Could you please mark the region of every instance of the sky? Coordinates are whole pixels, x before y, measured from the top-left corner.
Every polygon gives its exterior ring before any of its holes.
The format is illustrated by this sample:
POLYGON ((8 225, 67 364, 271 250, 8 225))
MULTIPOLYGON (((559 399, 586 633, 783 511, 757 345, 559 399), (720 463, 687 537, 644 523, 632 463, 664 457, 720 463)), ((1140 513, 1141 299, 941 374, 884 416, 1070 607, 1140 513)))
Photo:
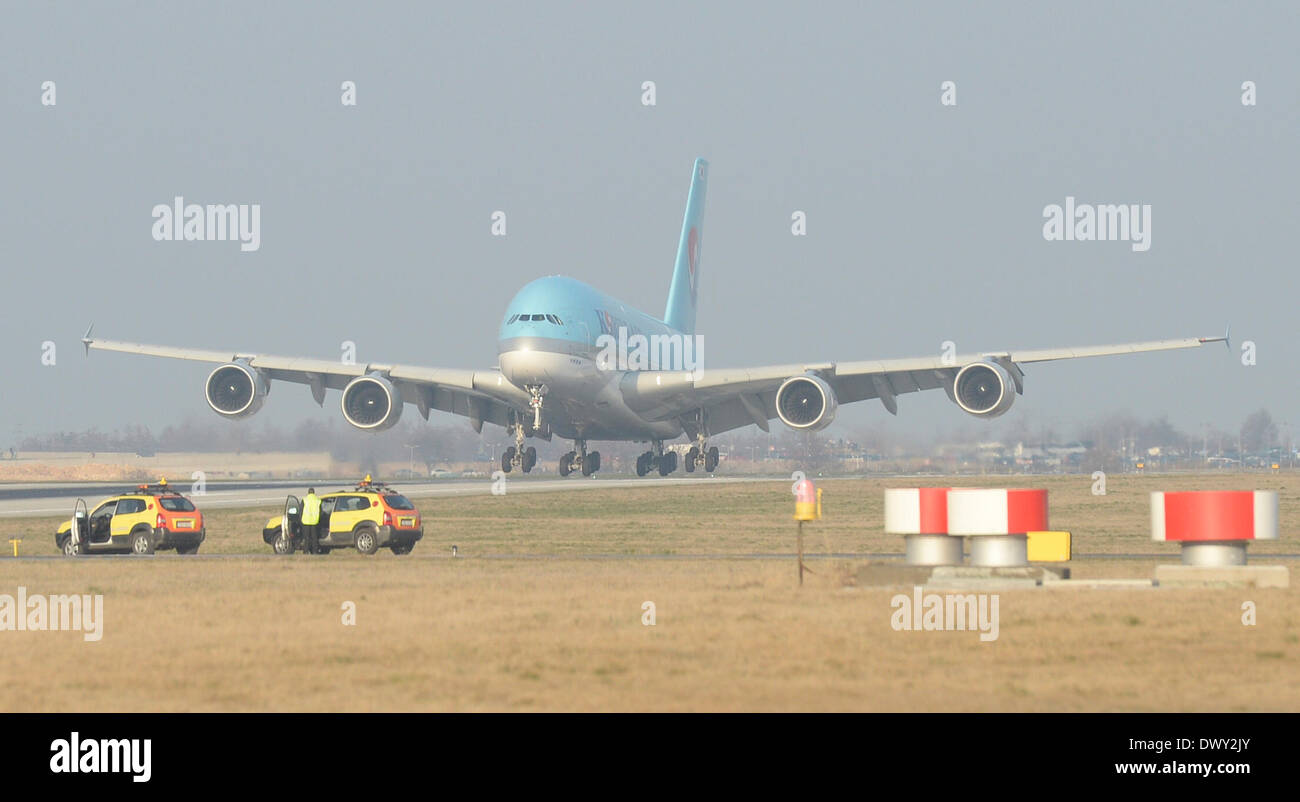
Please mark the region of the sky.
MULTIPOLYGON (((1232 324, 1233 352, 1222 347, 1031 366, 1012 415, 1063 427, 1112 411, 1160 415, 1191 431, 1210 421, 1230 429, 1258 407, 1299 425, 1295 226, 1300 209, 1300 6, 1280 3, 1043 3, 701 4, 4 3, 0 28, 0 259, 5 288, 0 440, 41 432, 165 424, 209 414, 201 389, 210 366, 99 352, 84 356, 78 340, 91 322, 101 338, 333 359, 350 340, 360 361, 472 368, 496 365, 496 328, 513 292, 538 275, 569 274, 657 316, 663 312, 694 158, 711 161, 701 257, 699 326, 708 368, 936 355, 948 340, 962 353, 1217 335, 1232 324), (243 252, 237 242, 155 241, 152 209, 179 196, 194 204, 260 204, 260 248, 243 252), (1075 203, 1151 205, 1150 250, 1119 241, 1047 241, 1045 206, 1075 203), (491 215, 506 212, 507 236, 493 236, 491 215), (343 81, 355 82, 356 105, 341 103, 343 81), (806 214, 806 236, 791 234, 794 212, 806 214), (1242 105, 1244 81, 1255 82, 1255 105, 1242 105), (1242 342, 1254 343, 1255 365, 1242 364, 1242 342), (42 104, 45 81, 55 82, 55 105, 42 104), (655 82, 655 105, 642 104, 645 81, 655 82), (954 82, 956 105, 942 103, 945 81, 954 82)), ((899 398, 899 431, 980 425, 936 391, 899 398)), ((278 423, 339 416, 336 392, 318 409, 304 386, 278 384, 259 417, 278 423)), ((874 400, 842 408, 833 428, 880 424, 888 414, 874 400)), ((434 424, 464 423, 435 413, 434 424)))

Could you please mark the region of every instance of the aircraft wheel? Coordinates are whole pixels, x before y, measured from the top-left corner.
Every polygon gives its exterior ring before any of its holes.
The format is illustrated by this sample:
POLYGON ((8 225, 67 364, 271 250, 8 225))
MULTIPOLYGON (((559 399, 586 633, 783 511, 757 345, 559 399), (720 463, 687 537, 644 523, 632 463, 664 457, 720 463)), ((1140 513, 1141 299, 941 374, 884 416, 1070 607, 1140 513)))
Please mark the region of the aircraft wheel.
POLYGON ((600 470, 601 460, 600 452, 597 451, 588 453, 588 458, 592 465, 591 472, 594 473, 600 470))
POLYGON ((560 476, 565 477, 572 473, 573 469, 573 459, 576 452, 569 452, 561 456, 559 463, 559 472, 560 476))
POLYGON ((501 457, 501 468, 503 472, 510 473, 513 467, 513 461, 516 451, 515 447, 511 446, 504 451, 501 457))
POLYGON ((715 471, 719 462, 719 456, 717 447, 710 447, 706 454, 705 465, 705 471, 711 473, 715 471))
POLYGON ((676 470, 677 454, 671 451, 665 453, 660 457, 658 469, 661 476, 667 476, 676 470))
POLYGON ((529 473, 537 463, 537 453, 535 447, 528 447, 523 455, 522 469, 524 473, 529 473))
POLYGON ((638 477, 643 477, 649 472, 650 468, 648 456, 651 456, 647 453, 643 453, 637 457, 636 466, 636 472, 638 477))

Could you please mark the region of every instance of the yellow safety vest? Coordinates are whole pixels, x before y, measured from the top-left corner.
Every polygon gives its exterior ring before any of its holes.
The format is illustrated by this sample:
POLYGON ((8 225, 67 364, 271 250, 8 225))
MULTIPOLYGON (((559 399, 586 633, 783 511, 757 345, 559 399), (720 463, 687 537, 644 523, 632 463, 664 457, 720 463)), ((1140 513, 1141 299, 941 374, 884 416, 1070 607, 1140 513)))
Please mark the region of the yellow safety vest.
POLYGON ((314 494, 309 494, 303 500, 303 510, 301 518, 302 525, 315 525, 319 523, 320 518, 321 500, 314 494))

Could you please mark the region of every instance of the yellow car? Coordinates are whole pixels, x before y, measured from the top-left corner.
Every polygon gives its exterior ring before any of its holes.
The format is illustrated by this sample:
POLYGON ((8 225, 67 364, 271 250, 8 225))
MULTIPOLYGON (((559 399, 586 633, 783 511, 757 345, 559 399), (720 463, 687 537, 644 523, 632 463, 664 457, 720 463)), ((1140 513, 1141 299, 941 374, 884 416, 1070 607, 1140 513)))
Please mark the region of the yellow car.
MULTIPOLYGON (((372 555, 382 547, 388 547, 396 555, 409 554, 417 541, 424 537, 420 514, 406 497, 392 489, 367 477, 352 490, 322 494, 319 529, 319 546, 322 553, 338 548, 354 547, 363 554, 372 555)), ((278 554, 289 554, 306 547, 301 522, 301 502, 296 496, 288 496, 283 514, 272 517, 263 528, 263 539, 278 554)))
POLYGON ((120 553, 151 554, 160 549, 174 549, 181 554, 196 554, 205 537, 204 517, 190 500, 171 489, 164 480, 158 484, 140 485, 137 489, 103 500, 87 515, 84 504, 79 504, 75 515, 78 522, 79 542, 74 542, 72 535, 73 518, 66 521, 55 531, 56 546, 67 556, 96 553, 120 553))

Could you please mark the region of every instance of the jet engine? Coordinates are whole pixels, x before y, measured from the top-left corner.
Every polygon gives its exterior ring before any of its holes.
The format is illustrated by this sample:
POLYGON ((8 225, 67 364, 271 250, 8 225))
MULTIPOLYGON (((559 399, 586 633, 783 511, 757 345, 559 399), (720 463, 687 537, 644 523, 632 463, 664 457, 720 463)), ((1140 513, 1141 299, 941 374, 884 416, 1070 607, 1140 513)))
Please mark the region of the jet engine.
POLYGON ((955 375, 952 398, 963 411, 977 417, 990 418, 1002 415, 1012 407, 1016 393, 1016 387, 1010 373, 1002 365, 992 361, 978 361, 965 366, 955 375))
POLYGON ((803 431, 819 431, 829 425, 834 419, 837 408, 836 397, 830 385, 817 374, 790 377, 780 385, 775 397, 775 406, 779 419, 792 429, 803 431))
POLYGON ((370 431, 383 431, 395 425, 400 418, 404 404, 400 394, 389 379, 377 373, 372 373, 353 379, 344 389, 342 395, 342 411, 347 422, 359 429, 370 431))
POLYGON ((205 385, 206 399, 213 410, 224 417, 234 419, 247 417, 257 412, 262 406, 270 387, 269 381, 261 372, 241 360, 219 366, 210 373, 205 385))

